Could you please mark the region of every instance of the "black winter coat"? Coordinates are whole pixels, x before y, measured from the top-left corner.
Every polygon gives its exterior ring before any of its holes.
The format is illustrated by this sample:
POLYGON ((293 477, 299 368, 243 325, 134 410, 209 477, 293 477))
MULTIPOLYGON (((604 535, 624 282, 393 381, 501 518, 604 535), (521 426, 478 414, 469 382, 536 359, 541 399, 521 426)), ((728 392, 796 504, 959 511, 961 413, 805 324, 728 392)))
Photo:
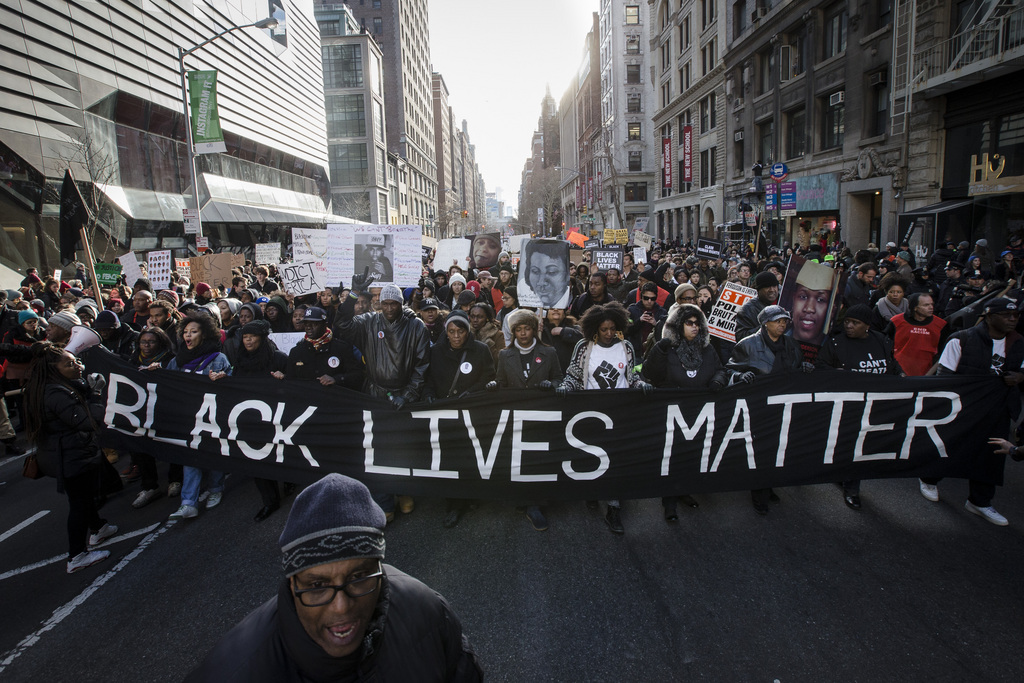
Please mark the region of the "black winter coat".
POLYGON ((39 436, 37 457, 41 470, 46 475, 61 478, 74 477, 98 466, 102 457, 99 441, 98 426, 103 422, 104 407, 91 393, 84 383, 70 387, 62 383, 52 382, 46 385, 44 397, 44 407, 45 411, 39 436))
POLYGON ((671 307, 662 329, 663 339, 668 339, 673 345, 667 352, 662 346, 655 344, 650 350, 643 363, 643 375, 654 386, 660 388, 705 388, 715 379, 724 386, 727 382, 727 374, 716 351, 710 344, 710 337, 706 319, 698 306, 691 304, 675 304, 671 307), (700 345, 702 352, 701 364, 695 371, 689 370, 683 365, 680 355, 680 344, 685 342, 682 319, 696 313, 700 326, 697 338, 692 342, 700 345))
POLYGON ((495 378, 493 358, 486 344, 475 340, 467 340, 462 349, 452 349, 446 338, 430 348, 429 364, 424 385, 423 397, 427 399, 457 397, 467 393, 483 391, 487 383, 495 378), (464 366, 469 372, 463 372, 464 366))
POLYGON ((727 367, 731 370, 738 372, 751 371, 758 375, 800 370, 803 362, 803 354, 799 343, 791 337, 784 335, 780 337, 781 347, 780 353, 776 354, 770 347, 767 340, 767 334, 762 326, 759 332, 740 340, 733 349, 731 358, 727 367))
POLYGON ((501 351, 498 358, 495 376, 497 384, 503 388, 534 388, 542 381, 547 380, 556 386, 562 382, 564 375, 559 362, 558 354, 552 347, 537 343, 530 353, 531 358, 529 376, 525 378, 519 349, 514 345, 501 351))
POLYGON ((315 380, 324 375, 332 377, 337 385, 359 390, 364 380, 363 367, 356 357, 350 343, 337 338, 333 338, 325 350, 317 352, 308 340, 304 339, 291 349, 285 374, 287 380, 315 380))
POLYGON ((472 683, 483 680, 483 673, 462 631, 460 622, 443 597, 419 581, 388 565, 384 565, 385 575, 375 613, 356 658, 331 658, 308 636, 298 618, 288 581, 282 581, 277 595, 255 610, 224 636, 198 667, 185 678, 187 683, 301 683, 327 681, 380 681, 472 683))

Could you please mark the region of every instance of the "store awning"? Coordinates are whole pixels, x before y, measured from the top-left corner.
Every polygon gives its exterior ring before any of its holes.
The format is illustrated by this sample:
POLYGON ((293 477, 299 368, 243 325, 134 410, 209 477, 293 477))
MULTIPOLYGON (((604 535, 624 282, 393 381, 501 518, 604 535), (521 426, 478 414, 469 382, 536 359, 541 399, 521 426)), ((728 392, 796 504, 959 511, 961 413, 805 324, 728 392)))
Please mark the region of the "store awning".
POLYGON ((973 200, 969 199, 958 199, 956 200, 948 200, 934 204, 903 212, 901 215, 911 215, 936 214, 956 209, 973 204, 973 200))
POLYGON ((957 243, 970 237, 973 209, 973 200, 968 199, 949 200, 903 212, 897 215, 898 234, 901 238, 900 244, 906 243, 912 246, 922 246, 932 252, 948 240, 957 243))

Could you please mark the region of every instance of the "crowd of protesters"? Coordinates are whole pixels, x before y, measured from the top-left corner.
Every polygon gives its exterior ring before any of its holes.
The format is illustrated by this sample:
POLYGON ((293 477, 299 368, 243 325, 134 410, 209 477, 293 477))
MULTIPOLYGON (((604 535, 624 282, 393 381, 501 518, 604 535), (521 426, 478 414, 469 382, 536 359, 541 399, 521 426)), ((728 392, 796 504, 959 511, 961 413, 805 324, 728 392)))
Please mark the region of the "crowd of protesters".
MULTIPOLYGON (((48 383, 62 385, 61 400, 73 407, 78 431, 87 417, 89 388, 61 349, 76 324, 97 330, 102 348, 143 370, 188 372, 216 381, 229 376, 248 376, 349 388, 402 406, 513 388, 548 390, 575 401, 579 392, 602 389, 698 388, 714 392, 770 374, 813 371, 818 368, 900 376, 938 374, 999 374, 1009 386, 1023 381, 1024 339, 1018 332, 1024 245, 1016 234, 998 257, 990 255, 986 241, 950 243, 918 261, 908 245, 851 250, 842 244, 781 249, 755 256, 750 245, 726 244, 720 259, 701 257, 691 245, 653 245, 648 263, 636 264, 627 252, 621 269, 592 270, 587 260, 571 265, 570 297, 564 307, 535 310, 519 306, 516 259, 502 251, 494 268, 434 270, 428 262, 416 287, 377 286, 368 267, 340 287, 297 297, 284 291, 273 267, 247 265, 234 271, 230 286, 215 288, 173 273, 169 288, 155 291, 148 279, 95 291, 82 268, 66 283, 29 272, 20 290, 0 291, 0 354, 8 388, 37 382, 37 392, 28 396, 44 423, 61 419, 38 394, 48 383), (839 312, 819 349, 811 355, 790 329, 801 311, 788 311, 778 303, 789 257, 795 254, 848 274, 839 312), (710 336, 708 318, 725 284, 731 282, 751 287, 758 293, 738 312, 735 344, 710 336), (281 332, 302 332, 302 340, 286 354, 278 350, 270 335, 281 332), (33 343, 48 341, 51 349, 33 366, 33 343)), ((122 458, 119 474, 126 484, 139 483, 133 506, 140 509, 163 495, 182 498, 171 518, 192 519, 222 502, 225 473, 170 464, 165 486, 158 481, 157 462, 150 454, 109 452, 88 466, 101 470, 122 458)), ((69 572, 105 558, 104 551, 85 548, 85 527, 97 546, 114 530, 83 502, 85 485, 64 471, 63 476, 76 519, 70 545, 69 572)), ((997 525, 1008 523, 991 505, 1006 454, 1018 455, 1010 442, 1000 439, 971 484, 966 509, 997 525)), ((274 513, 293 485, 257 478, 262 504, 254 518, 258 523, 274 513)), ((415 508, 412 497, 374 492, 388 521, 415 508)), ((542 501, 523 501, 522 509, 536 530, 549 528, 542 501)), ((622 501, 608 500, 604 519, 612 532, 623 534, 622 501)), ((751 492, 754 511, 764 515, 779 498, 770 488, 751 492)), ((677 502, 699 507, 691 495, 663 497, 665 521, 678 521, 677 502)), ((448 500, 444 526, 453 528, 474 502, 448 500)), ((861 509, 860 481, 839 482, 847 506, 861 509)), ((0 412, 0 438, 14 454, 14 431, 5 407, 0 412)), ((937 480, 920 480, 921 494, 938 501, 937 480)), ((39 438, 40 424, 29 419, 30 434, 39 438)), ((19 415, 32 414, 32 407, 19 407, 19 415)))

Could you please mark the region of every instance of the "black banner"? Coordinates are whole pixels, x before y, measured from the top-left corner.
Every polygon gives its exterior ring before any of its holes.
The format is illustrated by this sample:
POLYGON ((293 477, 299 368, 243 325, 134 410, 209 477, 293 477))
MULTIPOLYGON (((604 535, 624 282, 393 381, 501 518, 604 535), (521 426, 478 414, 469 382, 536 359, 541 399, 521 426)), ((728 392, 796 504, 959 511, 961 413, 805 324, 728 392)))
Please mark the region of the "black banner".
POLYGON ((564 398, 538 390, 508 390, 394 410, 389 403, 354 392, 310 382, 225 378, 219 381, 166 370, 137 371, 108 354, 89 354, 88 369, 108 376, 105 440, 107 444, 194 466, 298 482, 312 481, 333 470, 360 479, 376 490, 438 497, 510 499, 564 499, 645 498, 671 494, 739 490, 887 477, 968 476, 976 469, 976 457, 992 453, 986 438, 1006 435, 1009 420, 1003 407, 1009 389, 996 377, 895 378, 830 371, 767 377, 717 393, 661 389, 648 396, 629 390, 579 392, 564 398))
POLYGON ((714 260, 720 258, 723 246, 722 241, 703 238, 698 238, 696 252, 699 257, 714 260))

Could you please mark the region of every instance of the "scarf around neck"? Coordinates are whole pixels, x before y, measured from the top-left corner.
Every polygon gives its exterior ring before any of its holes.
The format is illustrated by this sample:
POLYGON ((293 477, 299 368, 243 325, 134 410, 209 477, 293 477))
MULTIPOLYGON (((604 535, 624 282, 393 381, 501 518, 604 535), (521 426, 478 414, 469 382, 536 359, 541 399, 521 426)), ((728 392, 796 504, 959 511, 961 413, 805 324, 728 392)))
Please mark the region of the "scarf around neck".
POLYGON ((524 347, 519 344, 518 339, 513 342, 519 353, 524 355, 529 354, 532 350, 537 344, 537 339, 534 337, 533 341, 529 347, 524 347))
POLYGON ((895 306, 889 301, 887 297, 882 297, 878 302, 876 306, 883 317, 887 320, 891 319, 894 315, 907 312, 908 307, 908 302, 904 297, 899 306, 895 306))
POLYGON ((333 337, 332 331, 328 326, 323 335, 316 339, 312 339, 307 336, 304 338, 311 343, 315 351, 319 352, 324 350, 330 343, 333 337))

